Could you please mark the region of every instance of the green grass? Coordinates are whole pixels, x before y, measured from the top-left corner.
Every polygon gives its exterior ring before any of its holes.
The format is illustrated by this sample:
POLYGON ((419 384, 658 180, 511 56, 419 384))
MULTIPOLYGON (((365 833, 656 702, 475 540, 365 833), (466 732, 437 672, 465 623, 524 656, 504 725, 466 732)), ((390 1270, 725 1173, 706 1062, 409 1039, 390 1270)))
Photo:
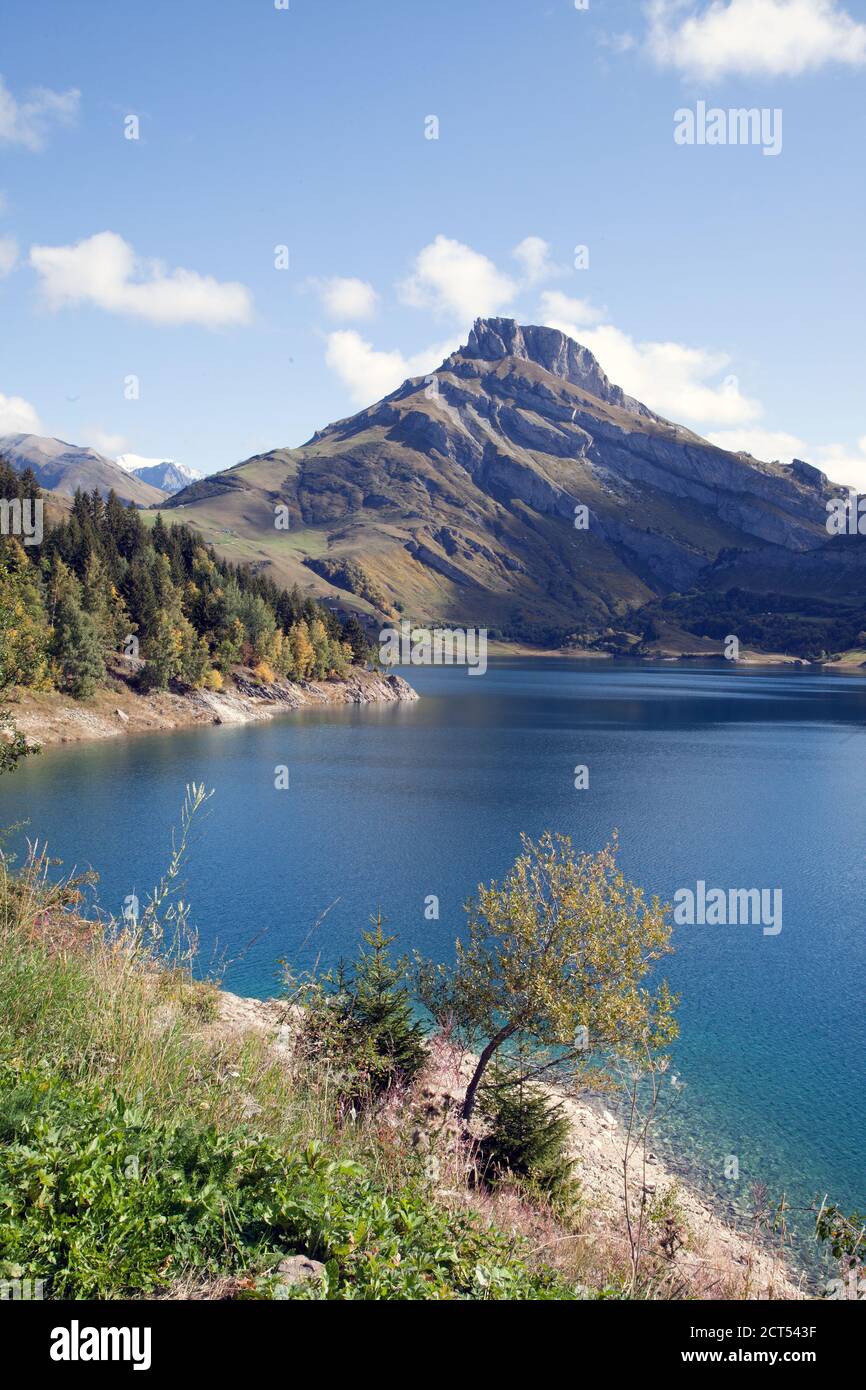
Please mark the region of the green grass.
POLYGON ((456 1211, 439 1200, 424 1163, 405 1135, 372 1116, 351 1122, 341 1116, 327 1067, 291 1071, 260 1036, 233 1036, 215 1025, 217 996, 214 987, 194 982, 182 951, 166 969, 140 931, 96 932, 78 919, 76 886, 51 889, 43 860, 14 875, 0 862, 0 1278, 45 1279, 47 1297, 74 1299, 167 1296, 226 1287, 243 1296, 344 1299, 560 1299, 578 1296, 573 1287, 532 1260, 528 1246, 469 1211, 456 1211), (326 1265, 323 1280, 287 1290, 272 1274, 280 1258, 301 1253, 326 1265))
POLYGON ((106 1298, 152 1294, 178 1278, 189 1282, 238 1276, 242 1287, 265 1297, 275 1291, 267 1276, 285 1253, 298 1251, 327 1262, 324 1283, 283 1292, 286 1296, 413 1300, 493 1297, 552 1298, 565 1292, 555 1279, 528 1275, 505 1237, 433 1204, 416 1185, 407 1184, 393 1194, 382 1191, 362 1163, 335 1156, 315 1141, 296 1151, 246 1131, 161 1119, 145 1103, 62 1077, 49 1062, 27 1069, 7 1060, 0 1063, 0 1244, 3 1276, 45 1279, 52 1298, 106 1298))

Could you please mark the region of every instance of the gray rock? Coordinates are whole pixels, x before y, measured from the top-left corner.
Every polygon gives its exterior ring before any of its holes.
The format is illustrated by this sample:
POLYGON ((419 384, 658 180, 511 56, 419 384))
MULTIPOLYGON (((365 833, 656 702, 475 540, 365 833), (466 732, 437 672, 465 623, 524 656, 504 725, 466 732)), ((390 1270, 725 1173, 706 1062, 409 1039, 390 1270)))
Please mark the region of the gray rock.
POLYGON ((325 1267, 323 1263, 302 1255, 292 1255, 281 1260, 276 1271, 280 1278, 280 1282, 290 1286, 309 1281, 320 1280, 323 1276, 325 1267))

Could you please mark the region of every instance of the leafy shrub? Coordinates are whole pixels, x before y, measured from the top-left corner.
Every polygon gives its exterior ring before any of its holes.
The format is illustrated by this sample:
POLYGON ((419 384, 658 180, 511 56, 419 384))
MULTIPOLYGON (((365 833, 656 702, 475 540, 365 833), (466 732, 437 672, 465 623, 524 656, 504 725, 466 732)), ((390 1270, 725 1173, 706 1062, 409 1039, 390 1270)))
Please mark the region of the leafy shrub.
POLYGON ((54 1075, 47 1066, 26 1069, 5 1061, 0 1072, 0 1277, 45 1278, 50 1298, 88 1298, 134 1296, 159 1290, 182 1276, 257 1275, 248 1286, 260 1296, 350 1299, 543 1299, 571 1297, 571 1291, 548 1273, 532 1274, 521 1261, 508 1237, 432 1202, 421 1186, 406 1186, 392 1194, 354 1162, 328 1157, 318 1144, 288 1155, 272 1142, 240 1131, 219 1134, 213 1127, 157 1121, 142 1105, 54 1075), (283 1290, 266 1274, 288 1250, 302 1251, 327 1263, 324 1283, 283 1290))
POLYGON ((24 1277, 47 1278, 52 1297, 90 1298, 149 1291, 168 1284, 175 1275, 191 1269, 203 1274, 243 1268, 275 1247, 271 1189, 285 1175, 285 1162, 268 1146, 237 1134, 220 1135, 211 1128, 154 1121, 142 1107, 84 1084, 65 1081, 45 1068, 19 1072, 7 1063, 0 1068, 0 1242, 7 1276, 20 1268, 24 1277))

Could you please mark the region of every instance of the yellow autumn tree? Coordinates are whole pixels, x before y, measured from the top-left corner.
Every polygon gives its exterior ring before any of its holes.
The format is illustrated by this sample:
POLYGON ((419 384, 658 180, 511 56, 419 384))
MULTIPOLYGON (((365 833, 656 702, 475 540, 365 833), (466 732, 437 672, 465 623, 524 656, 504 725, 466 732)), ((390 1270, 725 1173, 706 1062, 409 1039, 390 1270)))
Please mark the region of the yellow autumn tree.
POLYGON ((523 835, 523 850, 502 884, 481 885, 469 905, 468 939, 457 943, 454 967, 419 962, 420 994, 435 1019, 456 1029, 478 1060, 464 1099, 463 1118, 471 1119, 482 1078, 495 1056, 500 1087, 516 1049, 520 1054, 519 1077, 524 1081, 542 1072, 568 1085, 586 1077, 590 1065, 596 1081, 603 1074, 606 1061, 662 1048, 677 1035, 673 1012, 676 1002, 664 981, 652 992, 643 983, 653 964, 671 950, 666 909, 625 878, 616 863, 617 839, 598 853, 575 855, 569 838, 545 833, 537 842, 523 835))
POLYGON ((328 675, 331 668, 331 645, 325 625, 321 619, 315 617, 310 627, 310 638, 314 653, 314 670, 316 677, 321 679, 328 675))
POLYGON ((300 680, 309 679, 313 672, 315 666, 316 654, 311 640, 309 627, 303 618, 292 625, 289 634, 289 638, 292 660, 292 673, 294 678, 300 680))
POLYGON ((29 563, 24 551, 17 539, 11 537, 4 540, 0 549, 0 687, 22 686, 45 688, 49 687, 48 650, 50 634, 39 589, 36 571, 29 563))

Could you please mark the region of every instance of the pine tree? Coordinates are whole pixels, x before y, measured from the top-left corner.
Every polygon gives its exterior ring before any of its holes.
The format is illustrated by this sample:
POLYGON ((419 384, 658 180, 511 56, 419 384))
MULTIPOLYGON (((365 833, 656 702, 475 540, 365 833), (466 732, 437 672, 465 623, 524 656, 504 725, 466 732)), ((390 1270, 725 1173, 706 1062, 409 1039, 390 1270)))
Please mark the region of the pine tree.
POLYGON ((145 655, 147 659, 140 678, 144 690, 167 689, 170 681, 179 673, 183 642, 183 637, 178 627, 173 623, 171 614, 164 608, 159 608, 155 614, 147 640, 145 655))
POLYGON ((48 681, 47 653, 50 635, 45 615, 36 572, 30 564, 23 548, 14 538, 5 538, 0 550, 0 773, 11 772, 22 758, 35 751, 14 724, 8 698, 13 688, 19 685, 42 686, 48 681))
POLYGON ((369 640, 356 614, 351 614, 345 621, 343 628, 343 640, 350 645, 352 653, 351 659, 358 664, 364 664, 368 658, 370 647, 369 640))
POLYGON ((216 664, 220 671, 227 673, 231 667, 240 661, 244 642, 244 630, 239 618, 234 618, 220 637, 217 643, 215 655, 216 664))
POLYGON ((406 985, 407 961, 392 962, 390 951, 394 938, 384 936, 381 913, 371 920, 373 930, 364 932, 358 956, 353 968, 342 962, 328 974, 304 976, 292 989, 290 998, 301 1007, 302 1026, 298 1052, 318 1068, 324 1065, 343 1102, 357 1107, 376 1100, 396 1084, 412 1084, 426 1061, 422 1027, 413 1017, 411 999, 406 985))
POLYGON ((179 627, 181 640, 181 649, 179 655, 177 673, 182 681, 191 687, 198 687, 202 685, 210 665, 209 647, 204 637, 197 635, 193 626, 186 618, 181 618, 179 627))
POLYGON ((43 688, 49 684, 47 657, 51 635, 45 615, 43 599, 37 570, 31 565, 24 549, 16 538, 6 538, 0 553, 0 688, 16 686, 43 688))
POLYGON ((537 1087, 526 1082, 520 1073, 516 1079, 500 1068, 482 1090, 480 1109, 491 1130, 480 1146, 487 1181, 493 1183, 509 1176, 524 1180, 553 1197, 564 1198, 570 1187, 573 1164, 566 1151, 570 1128, 569 1120, 561 1103, 555 1104, 537 1087))
POLYGON ((339 678, 344 677, 353 657, 351 646, 338 640, 330 640, 330 673, 339 678))
POLYGON ((371 1081, 377 1091, 396 1081, 411 1082, 421 1070, 426 1056, 421 1025, 413 1016, 410 994, 405 984, 406 962, 392 962, 390 952, 395 936, 384 936, 381 910, 371 920, 373 930, 361 933, 363 942, 349 989, 350 1011, 355 1026, 371 1049, 374 1060, 371 1081))
POLYGON ((109 576, 106 565, 99 554, 93 552, 88 556, 82 587, 82 605, 95 621, 102 643, 113 650, 119 648, 124 639, 136 630, 125 604, 109 576))
POLYGON ((51 648, 57 686, 77 699, 86 699, 94 694, 97 686, 106 677, 99 632, 93 617, 83 609, 81 602, 81 585, 61 560, 57 560, 51 578, 53 625, 51 648))
MULTIPOLYGON (((165 688, 173 678, 195 686, 208 679, 218 683, 219 676, 243 660, 302 680, 344 671, 349 654, 338 616, 302 595, 297 586, 287 593, 263 575, 224 561, 187 526, 168 525, 160 514, 149 531, 134 504, 124 505, 113 491, 104 500, 96 489, 88 493, 77 490, 68 518, 48 530, 38 552, 14 551, 14 537, 0 537, 0 566, 12 556, 4 581, 10 603, 10 583, 20 598, 26 580, 27 592, 23 615, 19 601, 2 637, 8 665, 12 639, 17 643, 18 684, 54 683, 66 691, 85 697, 104 676, 103 649, 119 649, 130 635, 138 633, 148 665, 142 684, 165 688), (34 647, 29 658, 23 659, 27 641, 34 647)), ((14 500, 39 496, 39 485, 31 470, 18 473, 0 454, 0 494, 14 500)))

